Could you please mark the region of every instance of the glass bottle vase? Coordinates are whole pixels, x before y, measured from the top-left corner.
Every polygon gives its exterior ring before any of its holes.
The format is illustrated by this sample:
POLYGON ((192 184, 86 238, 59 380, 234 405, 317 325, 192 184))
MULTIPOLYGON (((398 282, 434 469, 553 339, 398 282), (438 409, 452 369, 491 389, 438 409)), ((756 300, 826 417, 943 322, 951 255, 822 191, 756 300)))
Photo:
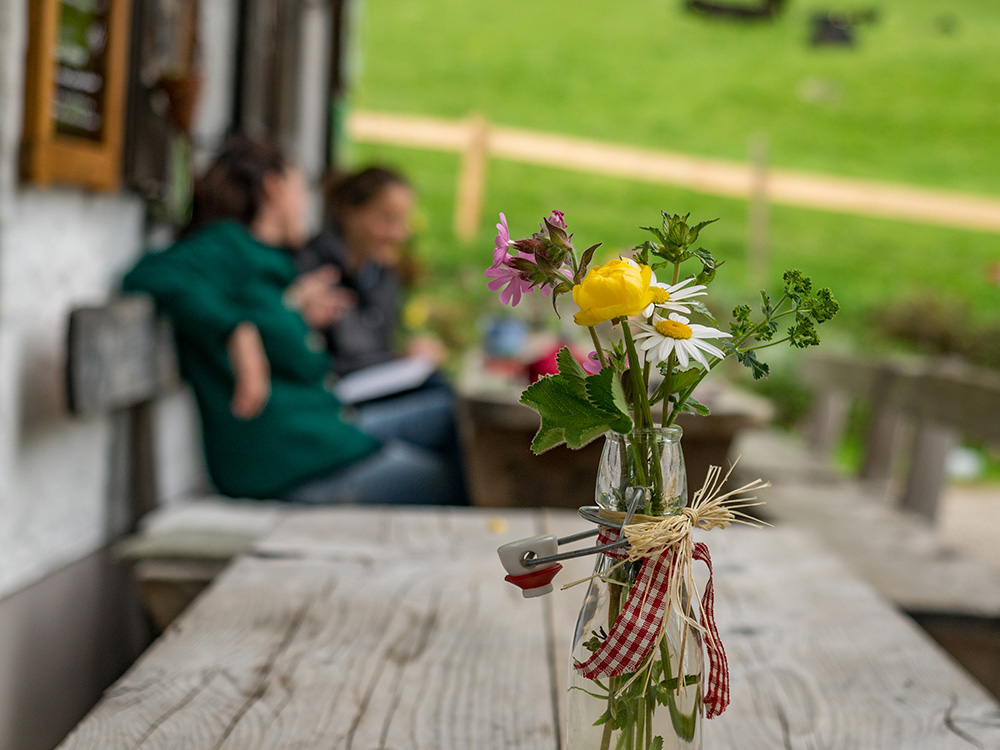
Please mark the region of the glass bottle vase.
MULTIPOLYGON (((669 750, 701 748, 703 654, 701 637, 696 630, 682 627, 681 617, 668 605, 666 624, 638 668, 624 674, 586 679, 574 665, 586 662, 612 631, 640 577, 643 561, 622 563, 610 554, 600 554, 577 621, 572 644, 567 709, 568 750, 669 750)), ((686 474, 680 442, 682 431, 677 427, 635 430, 627 435, 609 433, 603 450, 596 488, 596 504, 608 510, 625 511, 627 500, 635 497, 636 488, 643 490, 636 514, 653 518, 677 513, 687 502, 686 474)), ((686 589, 679 604, 686 609, 686 589)))

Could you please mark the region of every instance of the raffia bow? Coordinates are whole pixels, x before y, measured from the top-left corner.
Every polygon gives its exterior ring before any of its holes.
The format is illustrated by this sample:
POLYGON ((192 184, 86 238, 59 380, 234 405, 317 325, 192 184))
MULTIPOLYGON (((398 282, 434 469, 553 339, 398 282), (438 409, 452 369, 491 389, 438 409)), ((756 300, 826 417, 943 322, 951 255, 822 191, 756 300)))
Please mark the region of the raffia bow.
MULTIPOLYGON (((642 568, 618 618, 600 647, 584 662, 574 665, 588 679, 634 673, 621 690, 639 676, 639 669, 666 634, 666 627, 672 613, 676 613, 681 622, 681 655, 685 652, 690 629, 694 628, 704 636, 709 664, 709 674, 704 694, 707 718, 722 714, 729 702, 728 663, 714 620, 714 588, 710 555, 706 544, 693 541, 693 529, 725 528, 735 522, 759 528, 763 523, 745 514, 742 509, 763 504, 745 494, 771 485, 758 479, 724 494, 720 492, 733 469, 722 478, 720 468, 713 466, 709 470, 703 487, 695 493, 691 505, 668 517, 637 516, 622 530, 630 547, 605 553, 620 560, 617 564, 600 575, 605 576, 613 569, 628 562, 643 561, 642 568), (700 602, 700 619, 693 610, 693 601, 699 598, 692 568, 695 559, 705 562, 709 570, 708 582, 700 602), (684 598, 685 590, 692 595, 684 598)), ((611 522, 622 523, 625 513, 602 510, 600 516, 611 522)), ((597 544, 615 541, 615 531, 603 526, 597 544)), ((683 660, 678 660, 677 685, 684 685, 683 660)))

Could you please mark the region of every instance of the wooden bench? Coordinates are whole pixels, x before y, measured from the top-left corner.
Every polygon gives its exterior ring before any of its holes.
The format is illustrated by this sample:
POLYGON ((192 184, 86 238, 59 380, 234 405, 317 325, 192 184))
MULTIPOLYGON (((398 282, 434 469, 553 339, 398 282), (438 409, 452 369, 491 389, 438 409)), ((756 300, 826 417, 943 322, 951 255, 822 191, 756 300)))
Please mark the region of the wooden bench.
POLYGON ((169 324, 157 315, 151 298, 133 294, 99 306, 80 307, 71 312, 68 333, 67 383, 70 411, 82 418, 106 415, 116 422, 126 441, 130 502, 128 527, 135 533, 117 546, 120 556, 131 563, 145 603, 159 629, 165 628, 194 597, 210 583, 233 557, 245 551, 276 524, 284 506, 254 501, 237 501, 215 495, 208 488, 207 477, 198 482, 204 491, 160 502, 157 415, 160 400, 182 389, 169 324))
POLYGON ((772 523, 804 527, 889 600, 915 618, 949 648, 953 655, 995 693, 1000 695, 1000 571, 945 542, 933 524, 946 478, 946 454, 961 436, 994 439, 999 438, 1000 391, 996 375, 941 362, 881 363, 826 356, 808 358, 802 378, 818 392, 806 443, 772 433, 750 434, 733 449, 744 457, 738 470, 742 479, 762 477, 774 485, 759 495, 767 504, 760 511, 772 523), (866 403, 869 412, 863 463, 857 476, 846 476, 834 468, 828 458, 844 428, 851 401, 866 403))
MULTIPOLYGON (((576 514, 566 510, 338 508, 293 510, 250 554, 239 558, 108 693, 58 750, 115 750, 140 747, 240 750, 283 748, 392 748, 556 750, 562 746, 569 644, 584 588, 556 591, 543 599, 525 599, 507 583, 493 549, 506 541, 542 533, 566 534, 582 529, 576 514)), ((716 566, 716 617, 730 661, 732 704, 720 718, 704 722, 704 747, 749 749, 806 748, 941 750, 1000 747, 1000 705, 908 620, 804 532, 792 528, 757 530, 737 528, 706 534, 716 566)), ((557 583, 585 577, 594 565, 590 557, 567 561, 557 583)))
POLYGON ((907 475, 899 499, 899 507, 934 521, 947 479, 948 452, 963 438, 1000 442, 1000 373, 944 359, 890 362, 826 355, 807 358, 801 376, 817 393, 809 436, 809 447, 818 455, 828 455, 842 434, 851 403, 862 403, 869 411, 860 479, 889 487, 901 467, 907 475))

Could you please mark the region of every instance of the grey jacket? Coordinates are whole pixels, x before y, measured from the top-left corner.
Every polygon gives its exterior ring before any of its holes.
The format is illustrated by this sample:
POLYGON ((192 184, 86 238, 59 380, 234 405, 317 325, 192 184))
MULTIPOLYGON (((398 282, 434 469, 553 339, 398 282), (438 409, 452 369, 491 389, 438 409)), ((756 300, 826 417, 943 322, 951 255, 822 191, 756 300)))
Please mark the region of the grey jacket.
POLYGON ((298 255, 297 260, 300 271, 305 273, 326 265, 336 266, 342 273, 341 285, 357 294, 358 304, 339 321, 326 329, 324 333, 331 356, 332 368, 337 374, 343 375, 358 369, 396 358, 395 343, 399 326, 402 292, 402 281, 394 271, 375 264, 367 264, 354 274, 347 269, 347 251, 341 238, 333 228, 327 228, 309 242, 298 255))

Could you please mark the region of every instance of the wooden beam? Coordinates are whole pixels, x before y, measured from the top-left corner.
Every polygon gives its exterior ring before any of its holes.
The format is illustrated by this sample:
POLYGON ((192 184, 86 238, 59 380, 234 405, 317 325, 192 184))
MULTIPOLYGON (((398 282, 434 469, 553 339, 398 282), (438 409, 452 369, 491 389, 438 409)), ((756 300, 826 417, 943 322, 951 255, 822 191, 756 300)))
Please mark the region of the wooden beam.
POLYGON ((485 191, 489 151, 490 132, 488 123, 482 115, 476 114, 469 118, 466 145, 463 153, 456 193, 455 224, 455 235, 460 241, 468 243, 475 239, 480 228, 485 191))

